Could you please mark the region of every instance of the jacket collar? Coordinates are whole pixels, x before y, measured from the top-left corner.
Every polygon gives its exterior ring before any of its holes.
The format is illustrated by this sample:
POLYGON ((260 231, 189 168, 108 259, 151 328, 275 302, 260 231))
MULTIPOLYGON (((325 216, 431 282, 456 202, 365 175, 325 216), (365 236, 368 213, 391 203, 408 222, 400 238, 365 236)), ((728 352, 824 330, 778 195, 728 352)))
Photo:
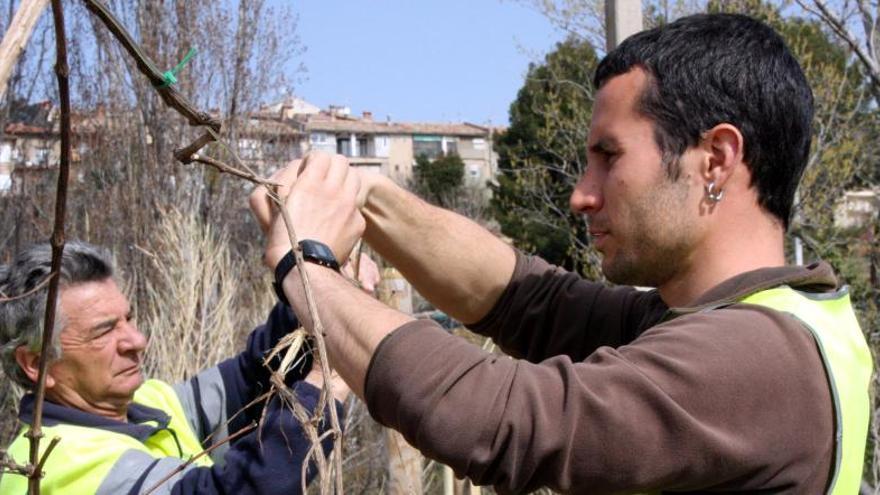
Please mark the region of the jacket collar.
MULTIPOLYGON (((128 435, 142 442, 160 430, 167 429, 171 417, 163 411, 133 402, 129 405, 127 413, 127 422, 123 422, 54 403, 46 400, 43 406, 42 424, 46 426, 55 426, 60 424, 96 428, 116 433, 128 435)), ((32 424, 35 404, 35 396, 31 392, 22 397, 19 407, 19 418, 23 423, 32 424)))
POLYGON ((797 266, 789 265, 778 267, 764 268, 742 273, 724 281, 710 289, 697 299, 692 305, 685 307, 671 307, 661 321, 669 320, 682 315, 705 311, 727 306, 758 292, 782 285, 787 285, 799 291, 820 293, 838 290, 838 281, 831 266, 825 262, 817 262, 806 266, 797 266))

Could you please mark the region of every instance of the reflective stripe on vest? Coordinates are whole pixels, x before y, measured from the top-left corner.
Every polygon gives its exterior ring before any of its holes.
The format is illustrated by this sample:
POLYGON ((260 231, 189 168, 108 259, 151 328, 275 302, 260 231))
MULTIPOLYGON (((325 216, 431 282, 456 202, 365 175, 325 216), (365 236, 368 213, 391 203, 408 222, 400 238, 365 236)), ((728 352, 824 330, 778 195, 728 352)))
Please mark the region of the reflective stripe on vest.
MULTIPOLYGON (((155 458, 172 457, 186 460, 203 450, 197 437, 188 423, 179 400, 171 386, 156 380, 148 380, 136 392, 134 402, 164 411, 171 416, 168 429, 159 431, 143 442, 131 436, 99 428, 60 424, 43 428, 44 438, 40 443, 41 455, 49 443, 49 439, 59 437, 60 441, 55 449, 48 457, 44 466, 44 477, 41 483, 41 492, 48 495, 55 493, 95 493, 115 464, 127 451, 136 450, 144 452, 155 458)), ((29 455, 29 443, 24 434, 28 427, 25 425, 8 450, 8 455, 20 464, 27 464, 29 455)), ((0 493, 27 493, 27 480, 24 476, 7 473, 0 482, 0 493)), ((214 465, 208 455, 193 461, 196 466, 209 466, 214 465)), ((142 473, 131 473, 136 480, 142 473)))
MULTIPOLYGON (((182 458, 186 459, 204 450, 197 435, 193 430, 178 396, 171 386, 159 380, 148 380, 135 392, 134 401, 163 411, 170 415, 169 429, 177 433, 177 440, 183 453, 182 458)), ((214 464, 209 456, 203 456, 195 461, 196 465, 210 466, 214 464)), ((180 457, 178 453, 171 453, 166 455, 180 457)), ((151 437, 146 443, 150 444, 151 437)))
POLYGON ((871 354, 852 308, 848 291, 844 289, 834 293, 807 293, 796 291, 786 285, 752 294, 739 302, 758 305, 789 314, 801 322, 812 334, 819 350, 827 376, 834 404, 835 422, 835 450, 834 469, 827 492, 834 495, 858 493, 862 474, 870 411, 869 389, 872 372, 872 359, 871 354))

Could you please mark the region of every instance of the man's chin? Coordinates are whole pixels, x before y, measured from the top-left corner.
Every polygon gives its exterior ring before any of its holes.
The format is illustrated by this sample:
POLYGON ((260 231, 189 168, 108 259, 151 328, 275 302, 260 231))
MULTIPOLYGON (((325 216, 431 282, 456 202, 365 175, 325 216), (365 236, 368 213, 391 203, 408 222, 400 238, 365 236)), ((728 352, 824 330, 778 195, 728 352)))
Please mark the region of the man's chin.
POLYGON ((144 378, 142 373, 139 369, 136 373, 132 372, 131 374, 124 377, 125 379, 120 383, 118 388, 122 395, 127 396, 131 398, 144 382, 144 378))
POLYGON ((602 273, 609 282, 620 285, 629 285, 632 274, 631 273, 631 267, 625 266, 613 257, 606 254, 603 257, 601 265, 602 273))
POLYGON ((632 260, 622 260, 604 256, 601 267, 603 274, 609 282, 619 285, 644 286, 651 286, 650 279, 650 266, 647 271, 632 260))

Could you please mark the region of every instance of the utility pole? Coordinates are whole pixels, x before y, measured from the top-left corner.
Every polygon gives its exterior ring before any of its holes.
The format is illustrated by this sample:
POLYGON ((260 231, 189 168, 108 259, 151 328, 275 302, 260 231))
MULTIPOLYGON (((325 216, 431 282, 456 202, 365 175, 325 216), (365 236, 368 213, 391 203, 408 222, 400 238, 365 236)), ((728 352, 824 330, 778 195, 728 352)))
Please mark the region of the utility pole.
POLYGON ((633 34, 643 30, 641 0, 605 0, 606 30, 606 49, 608 53, 615 48, 626 38, 633 34))

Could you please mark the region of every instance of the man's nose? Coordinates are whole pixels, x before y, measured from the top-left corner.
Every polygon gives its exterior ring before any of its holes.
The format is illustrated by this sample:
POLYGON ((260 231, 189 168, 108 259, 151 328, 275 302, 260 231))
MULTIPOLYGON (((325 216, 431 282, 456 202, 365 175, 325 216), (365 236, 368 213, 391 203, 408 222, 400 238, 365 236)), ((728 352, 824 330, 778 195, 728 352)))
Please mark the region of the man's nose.
POLYGON ((579 214, 592 214, 601 209, 603 204, 603 200, 596 172, 593 167, 587 167, 575 186, 570 197, 570 207, 573 212, 579 214))
POLYGON ((120 347, 123 352, 130 351, 140 352, 146 348, 147 342, 147 338, 138 328, 134 320, 123 323, 125 326, 124 330, 125 334, 119 343, 120 347))

